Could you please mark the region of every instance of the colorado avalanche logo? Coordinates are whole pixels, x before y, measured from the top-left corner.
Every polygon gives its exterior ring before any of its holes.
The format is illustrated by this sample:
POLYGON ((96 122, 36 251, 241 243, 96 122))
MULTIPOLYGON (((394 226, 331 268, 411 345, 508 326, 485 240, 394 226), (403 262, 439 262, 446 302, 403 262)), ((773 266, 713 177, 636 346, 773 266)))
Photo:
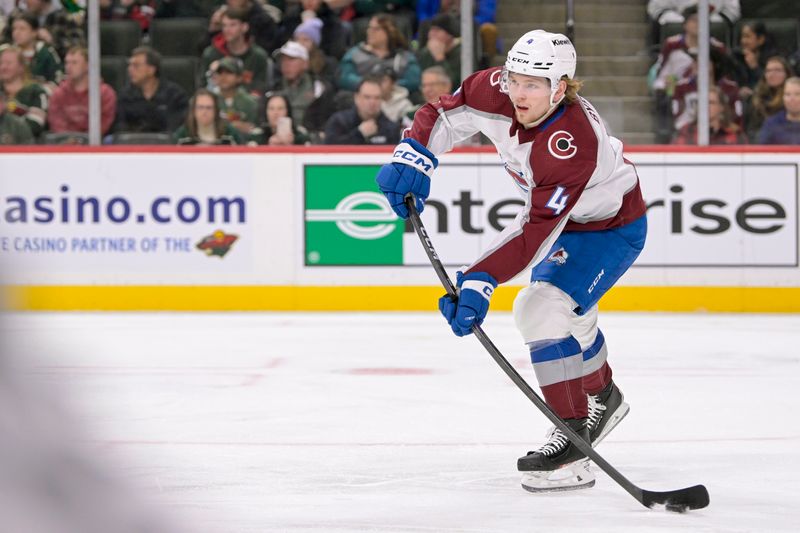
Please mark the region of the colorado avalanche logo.
POLYGON ((551 262, 555 263, 559 266, 565 264, 568 258, 568 254, 565 249, 562 247, 554 252, 548 257, 547 262, 551 262))
POLYGON ((575 139, 568 131, 560 130, 552 134, 548 140, 547 145, 549 151, 555 158, 564 160, 573 157, 577 151, 577 147, 571 142, 575 139))
POLYGON ((529 191, 529 186, 524 177, 522 173, 512 168, 506 162, 504 165, 505 169, 509 175, 513 178, 518 186, 525 192, 529 191))

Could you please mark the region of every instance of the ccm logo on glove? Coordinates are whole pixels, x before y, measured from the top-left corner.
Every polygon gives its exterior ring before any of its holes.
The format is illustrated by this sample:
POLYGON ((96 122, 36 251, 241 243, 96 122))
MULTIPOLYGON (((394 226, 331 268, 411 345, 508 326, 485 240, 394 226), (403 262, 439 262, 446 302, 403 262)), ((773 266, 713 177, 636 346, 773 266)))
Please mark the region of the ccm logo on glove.
POLYGON ((398 150, 394 152, 393 158, 393 162, 401 162, 405 163, 407 161, 413 165, 421 167, 428 175, 434 167, 431 161, 426 159, 416 152, 410 151, 398 150))

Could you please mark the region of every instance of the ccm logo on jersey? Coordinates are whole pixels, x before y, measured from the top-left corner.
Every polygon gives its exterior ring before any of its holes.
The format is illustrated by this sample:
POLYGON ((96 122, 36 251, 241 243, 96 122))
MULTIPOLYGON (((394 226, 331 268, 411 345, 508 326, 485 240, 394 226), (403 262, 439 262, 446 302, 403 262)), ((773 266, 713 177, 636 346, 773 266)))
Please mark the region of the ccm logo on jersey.
POLYGON ((548 140, 547 145, 549 151, 553 157, 564 160, 573 157, 577 151, 577 147, 571 142, 575 139, 568 131, 560 130, 552 134, 548 140))

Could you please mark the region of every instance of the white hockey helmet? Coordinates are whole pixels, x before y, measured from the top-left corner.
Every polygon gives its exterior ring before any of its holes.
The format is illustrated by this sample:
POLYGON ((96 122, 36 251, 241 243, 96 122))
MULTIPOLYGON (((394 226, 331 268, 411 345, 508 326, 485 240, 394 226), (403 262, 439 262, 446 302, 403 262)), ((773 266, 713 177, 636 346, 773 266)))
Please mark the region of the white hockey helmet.
POLYGON ((533 30, 523 35, 509 50, 501 79, 501 91, 508 94, 508 73, 512 72, 525 75, 548 78, 551 86, 551 96, 550 103, 552 107, 559 103, 553 101, 554 96, 558 89, 558 82, 564 75, 571 79, 575 74, 577 60, 575 48, 571 42, 564 34, 552 33, 542 30, 533 30))

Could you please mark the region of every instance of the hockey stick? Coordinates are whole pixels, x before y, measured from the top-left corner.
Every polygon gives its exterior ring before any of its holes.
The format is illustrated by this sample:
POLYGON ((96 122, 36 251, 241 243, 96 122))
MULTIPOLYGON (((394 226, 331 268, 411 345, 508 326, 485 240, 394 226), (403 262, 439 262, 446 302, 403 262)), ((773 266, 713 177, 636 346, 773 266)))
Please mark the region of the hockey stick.
MULTIPOLYGON (((704 485, 698 485, 677 490, 660 492, 645 490, 635 485, 611 465, 561 419, 528 384, 511 365, 478 325, 473 325, 472 332, 495 361, 512 381, 557 428, 562 431, 577 448, 638 501, 648 508, 663 506, 669 511, 678 512, 703 508, 709 505, 709 494, 704 485)), ((435 250, 416 209, 414 196, 410 194, 405 198, 410 220, 441 283, 450 297, 457 298, 457 292, 435 250)))

